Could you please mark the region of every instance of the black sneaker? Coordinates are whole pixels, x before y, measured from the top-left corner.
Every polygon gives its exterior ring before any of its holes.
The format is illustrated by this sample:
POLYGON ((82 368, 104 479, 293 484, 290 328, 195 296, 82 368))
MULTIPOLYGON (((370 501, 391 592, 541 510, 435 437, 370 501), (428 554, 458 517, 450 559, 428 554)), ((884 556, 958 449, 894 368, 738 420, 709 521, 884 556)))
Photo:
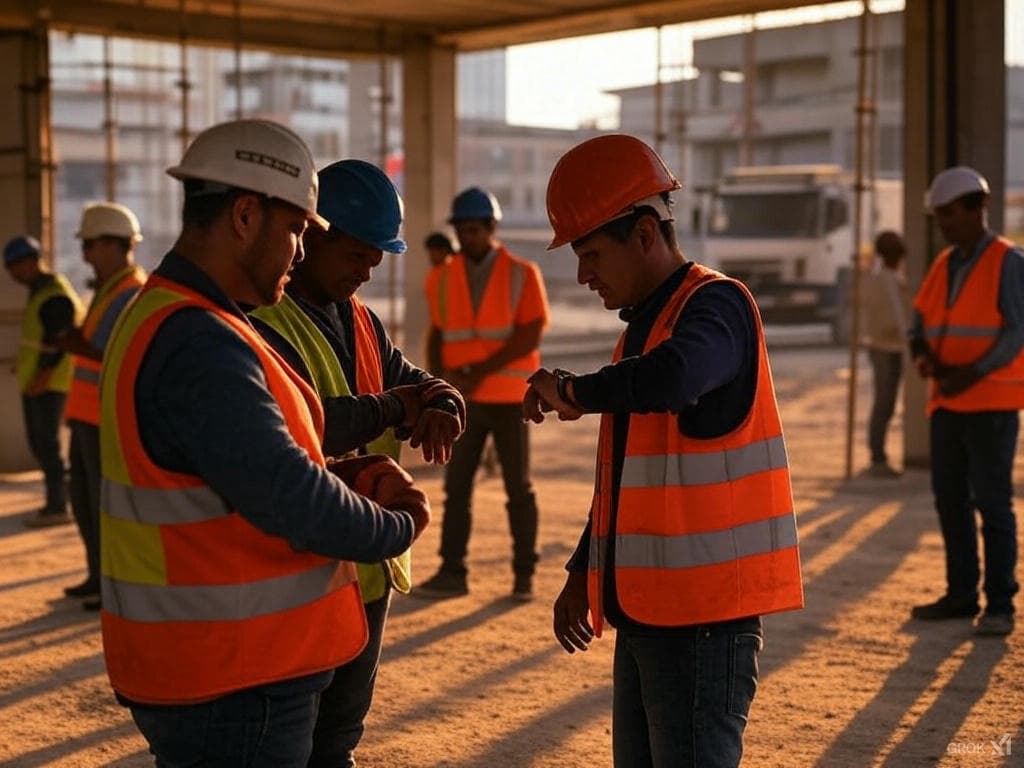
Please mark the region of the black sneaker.
POLYGON ((948 595, 940 598, 932 603, 914 606, 911 612, 911 618, 928 621, 934 621, 961 618, 972 618, 980 611, 977 601, 964 602, 951 600, 948 595))
POLYGON ((512 598, 517 601, 524 602, 528 602, 532 600, 534 596, 532 586, 532 576, 528 575, 516 575, 512 592, 512 598))
POLYGON ((468 588, 465 574, 461 574, 440 570, 435 575, 419 586, 414 587, 410 594, 416 597, 421 597, 429 599, 444 599, 468 595, 468 588))
POLYGON ((100 611, 102 607, 102 603, 100 598, 97 598, 83 601, 82 606, 83 610, 90 612, 95 612, 100 611))
POLYGON ((66 596, 71 597, 91 597, 98 596, 100 592, 99 584, 94 581, 87 580, 79 584, 64 588, 63 591, 66 596))

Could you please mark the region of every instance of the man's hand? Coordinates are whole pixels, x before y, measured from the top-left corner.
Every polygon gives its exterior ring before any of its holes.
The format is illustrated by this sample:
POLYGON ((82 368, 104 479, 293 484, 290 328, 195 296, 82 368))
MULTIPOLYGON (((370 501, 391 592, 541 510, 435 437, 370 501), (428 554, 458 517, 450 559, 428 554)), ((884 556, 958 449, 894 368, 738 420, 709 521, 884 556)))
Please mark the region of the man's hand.
POLYGON ((423 461, 446 465, 450 460, 453 445, 463 431, 458 416, 436 408, 427 408, 422 413, 413 431, 409 441, 411 448, 422 447, 423 461))
POLYGON ((554 410, 558 413, 559 419, 565 421, 578 419, 586 413, 577 406, 567 401, 560 396, 558 386, 558 376, 548 369, 542 368, 532 374, 528 381, 530 385, 524 398, 523 407, 523 419, 540 423, 544 420, 543 412, 554 410))
POLYGON ((421 415, 422 407, 419 385, 401 385, 387 390, 387 394, 395 395, 402 403, 404 411, 404 419, 400 427, 409 430, 414 428, 421 415))
POLYGON ((947 366, 935 375, 940 393, 946 397, 956 396, 975 384, 982 377, 971 365, 947 366))
POLYGON ((913 358, 913 363, 920 377, 925 379, 933 376, 935 372, 935 366, 933 360, 927 355, 918 355, 913 358))
POLYGON ((369 455, 343 459, 328 459, 327 468, 357 493, 371 499, 386 509, 405 511, 413 517, 415 541, 429 523, 431 515, 429 501, 425 493, 415 486, 412 476, 389 457, 381 454, 369 455))
POLYGON ((553 630, 555 637, 565 650, 571 654, 577 650, 586 651, 595 634, 588 620, 587 571, 571 571, 561 592, 553 605, 553 630))

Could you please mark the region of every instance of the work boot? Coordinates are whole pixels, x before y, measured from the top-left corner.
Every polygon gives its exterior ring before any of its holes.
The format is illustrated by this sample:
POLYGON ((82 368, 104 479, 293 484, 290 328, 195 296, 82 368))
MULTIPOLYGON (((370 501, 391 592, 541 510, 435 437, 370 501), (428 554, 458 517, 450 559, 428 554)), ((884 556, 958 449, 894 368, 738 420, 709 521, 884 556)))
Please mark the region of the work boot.
POLYGON ((72 519, 66 510, 53 511, 41 509, 33 516, 24 521, 25 526, 32 528, 42 528, 72 523, 72 519))
POLYGON ((980 636, 1005 636, 1011 634, 1014 629, 1014 615, 1010 613, 992 613, 986 612, 979 619, 975 627, 975 635, 980 636))
POLYGON ((534 596, 532 586, 532 575, 526 574, 516 574, 514 582, 514 586, 512 592, 512 598, 517 601, 522 602, 528 602, 532 600, 534 596))
POLYGON ((96 612, 101 610, 102 606, 101 598, 97 597, 96 598, 84 601, 83 600, 82 606, 83 610, 90 612, 96 612))
POLYGON ((441 569, 432 577, 420 585, 413 588, 410 595, 430 599, 444 599, 462 596, 468 594, 466 575, 452 572, 441 569))
POLYGON ((977 601, 952 601, 947 594, 932 603, 914 606, 911 612, 912 618, 927 621, 935 621, 962 618, 972 618, 978 613, 979 607, 977 601))
POLYGON ((885 479, 895 479, 901 477, 902 473, 892 467, 885 462, 878 462, 871 465, 866 472, 869 477, 885 479))
POLYGON ((91 597, 98 596, 100 592, 99 585, 97 581, 87 579, 80 584, 64 588, 63 591, 66 596, 71 597, 91 597))

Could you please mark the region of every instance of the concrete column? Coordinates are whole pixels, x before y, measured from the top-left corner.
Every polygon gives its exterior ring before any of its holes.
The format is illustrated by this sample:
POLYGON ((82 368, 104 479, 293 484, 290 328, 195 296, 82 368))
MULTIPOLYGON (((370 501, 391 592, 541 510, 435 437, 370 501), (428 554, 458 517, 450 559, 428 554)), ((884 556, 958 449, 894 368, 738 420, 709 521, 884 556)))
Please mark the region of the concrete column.
POLYGON ((405 305, 402 344, 403 351, 410 359, 422 362, 425 358, 424 347, 429 316, 422 289, 429 261, 421 243, 429 232, 442 227, 448 216, 456 178, 455 49, 425 43, 408 48, 403 57, 403 101, 405 237, 410 247, 405 259, 404 291, 405 305))
MULTIPOLYGON (((53 234, 53 216, 52 152, 50 145, 50 110, 48 38, 46 27, 31 30, 0 31, 0 93, 6 110, 5 119, 0 120, 0 184, 0 246, 15 235, 25 233, 36 236, 42 244, 44 260, 52 264, 53 234)), ((5 272, 0 277, 0 424, 4 425, 0 448, 0 472, 12 472, 35 468, 24 435, 19 393, 12 369, 20 333, 21 319, 27 296, 25 287, 15 283, 5 272)))
MULTIPOLYGON (((904 13, 904 121, 905 235, 908 248, 907 273, 912 291, 916 290, 937 252, 945 245, 938 230, 923 209, 923 198, 933 176, 946 167, 962 164, 976 168, 987 177, 992 187, 991 228, 1001 231, 1005 191, 1006 71, 1004 56, 1005 9, 1003 0, 907 0, 904 13)), ((924 413, 926 388, 915 372, 908 372, 904 395, 905 462, 909 466, 929 465, 928 428, 924 413)))

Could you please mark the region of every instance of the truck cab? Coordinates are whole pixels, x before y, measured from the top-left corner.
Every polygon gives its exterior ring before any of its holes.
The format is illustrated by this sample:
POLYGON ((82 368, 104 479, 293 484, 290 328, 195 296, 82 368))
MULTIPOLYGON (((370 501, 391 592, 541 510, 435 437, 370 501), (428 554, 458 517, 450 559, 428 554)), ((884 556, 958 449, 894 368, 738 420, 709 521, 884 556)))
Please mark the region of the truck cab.
MULTIPOLYGON (((829 323, 838 341, 846 325, 845 292, 852 256, 858 244, 853 235, 855 195, 852 178, 836 165, 800 165, 792 166, 737 167, 718 182, 711 193, 703 245, 703 260, 710 266, 739 279, 751 289, 766 322, 795 323, 829 323)), ((899 181, 877 181, 872 191, 865 193, 865 212, 861 243, 870 243, 882 220, 898 228, 902 217, 902 189, 899 181)))

